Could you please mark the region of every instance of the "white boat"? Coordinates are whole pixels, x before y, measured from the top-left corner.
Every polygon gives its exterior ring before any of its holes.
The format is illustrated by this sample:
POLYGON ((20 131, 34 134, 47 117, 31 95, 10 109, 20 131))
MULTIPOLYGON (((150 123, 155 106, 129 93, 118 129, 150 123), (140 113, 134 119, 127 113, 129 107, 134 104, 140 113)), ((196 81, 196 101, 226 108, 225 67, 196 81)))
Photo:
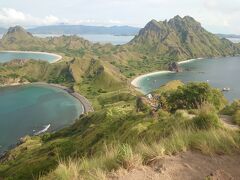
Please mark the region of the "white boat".
POLYGON ((45 128, 33 134, 35 135, 39 135, 45 132, 50 128, 50 124, 49 123, 46 127, 45 125, 45 128))
POLYGON ((222 91, 230 91, 232 89, 228 88, 223 88, 222 91))

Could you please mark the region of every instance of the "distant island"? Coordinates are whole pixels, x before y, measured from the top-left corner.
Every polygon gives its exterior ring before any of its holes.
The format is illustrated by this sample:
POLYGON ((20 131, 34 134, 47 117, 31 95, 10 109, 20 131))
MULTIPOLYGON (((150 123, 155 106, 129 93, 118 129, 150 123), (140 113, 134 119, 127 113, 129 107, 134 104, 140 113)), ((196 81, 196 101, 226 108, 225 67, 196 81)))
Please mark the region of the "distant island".
MULTIPOLYGON (((81 35, 88 34, 106 34, 118 36, 133 36, 137 34, 139 32, 140 28, 128 26, 112 26, 108 27, 102 26, 96 26, 76 25, 50 25, 48 26, 41 26, 27 29, 27 31, 33 34, 61 34, 59 35, 68 34, 72 35, 77 34, 83 34, 81 35)), ((3 28, 0 28, 0 34, 3 34, 7 32, 7 29, 3 28)))
POLYGON ((215 34, 221 38, 240 38, 240 35, 234 34, 215 34))
POLYGON ((0 27, 0 34, 3 34, 7 32, 7 29, 3 28, 0 27))
MULTIPOLYGON (((125 25, 126 26, 108 26, 110 27, 102 26, 97 26, 77 25, 49 25, 47 26, 41 26, 25 29, 29 32, 33 34, 48 34, 61 35, 66 34, 70 35, 79 34, 85 35, 86 34, 106 34, 118 36, 133 36, 137 35, 141 28, 129 26, 125 25)), ((240 35, 234 34, 225 34, 217 33, 216 35, 221 38, 240 38, 240 35)), ((3 34, 7 32, 7 29, 5 28, 0 27, 0 34, 3 34)))
MULTIPOLYGON (((240 55, 240 44, 218 36, 204 29, 200 23, 190 16, 181 17, 177 15, 169 20, 162 21, 152 20, 141 29, 129 43, 122 45, 118 45, 93 43, 75 35, 66 35, 44 38, 36 37, 30 32, 19 26, 9 28, 0 41, 0 51, 12 50, 21 51, 33 51, 54 53, 62 56, 62 60, 54 63, 50 63, 42 60, 13 61, 1 63, 0 74, 0 82, 5 83, 16 79, 22 82, 42 82, 62 85, 85 96, 92 104, 95 111, 81 116, 70 126, 55 132, 32 137, 28 136, 21 138, 18 146, 6 152, 0 159, 0 179, 31 179, 38 177, 45 179, 130 179, 138 174, 141 179, 149 175, 163 179, 173 176, 177 179, 208 179, 212 177, 239 177, 239 169, 240 157, 238 153, 240 149, 239 129, 240 121, 240 101, 228 102, 220 90, 212 87, 206 82, 194 82, 184 83, 178 80, 170 81, 160 87, 156 87, 147 95, 138 92, 131 84, 132 80, 144 74, 164 70, 169 70, 177 73, 181 71, 179 62, 191 59, 202 58, 232 57, 240 55)), ((155 79, 149 80, 145 81, 156 83, 155 79)))

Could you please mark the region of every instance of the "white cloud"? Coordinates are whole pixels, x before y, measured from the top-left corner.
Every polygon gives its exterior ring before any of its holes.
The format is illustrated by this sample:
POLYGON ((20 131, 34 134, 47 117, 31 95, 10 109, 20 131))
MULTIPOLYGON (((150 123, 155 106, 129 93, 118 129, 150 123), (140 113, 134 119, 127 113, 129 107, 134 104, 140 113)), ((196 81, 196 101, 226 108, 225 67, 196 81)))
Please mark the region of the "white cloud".
POLYGON ((45 0, 37 1, 23 0, 19 1, 15 0, 0 0, 0 26, 5 26, 6 27, 15 25, 30 26, 57 24, 61 23, 68 24, 104 25, 106 26, 117 25, 122 25, 143 26, 152 19, 161 20, 169 19, 178 14, 182 16, 189 15, 200 21, 203 26, 212 32, 231 33, 235 33, 240 34, 240 28, 239 24, 240 20, 240 0, 70 0, 45 0), (10 8, 1 8, 2 7, 12 7, 10 8))
POLYGON ((0 26, 9 27, 7 26, 20 25, 26 26, 31 25, 46 25, 59 23, 60 21, 58 18, 52 15, 47 16, 43 18, 40 18, 34 17, 28 14, 24 14, 23 12, 10 8, 0 8, 0 26))
POLYGON ((23 13, 23 12, 10 8, 0 8, 0 27, 6 27, 18 25, 25 26, 25 27, 32 26, 50 25, 59 24, 69 24, 73 25, 82 24, 89 24, 94 25, 92 24, 99 25, 117 25, 121 24, 121 21, 112 19, 107 21, 98 21, 91 19, 82 19, 84 20, 79 19, 77 20, 61 19, 55 16, 51 15, 46 16, 42 18, 31 16, 33 15, 23 13))

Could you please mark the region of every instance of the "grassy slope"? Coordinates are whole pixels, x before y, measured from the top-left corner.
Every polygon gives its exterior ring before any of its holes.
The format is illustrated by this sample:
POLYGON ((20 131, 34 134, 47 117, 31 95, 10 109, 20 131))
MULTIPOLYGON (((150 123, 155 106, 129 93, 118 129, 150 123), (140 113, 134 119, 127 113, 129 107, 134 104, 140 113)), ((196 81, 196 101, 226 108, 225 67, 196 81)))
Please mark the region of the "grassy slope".
POLYGON ((81 83, 89 74, 87 73, 93 59, 99 62, 103 66, 105 71, 98 80, 92 79, 99 89, 112 87, 117 84, 117 88, 121 87, 126 79, 144 73, 164 69, 166 69, 170 61, 177 61, 197 57, 208 57, 234 55, 239 54, 240 50, 238 46, 225 39, 221 39, 202 28, 200 24, 190 17, 186 17, 182 18, 177 16, 170 20, 162 22, 153 21, 149 22, 131 42, 122 46, 114 46, 109 44, 105 45, 93 44, 83 39, 76 36, 65 36, 50 38, 40 38, 34 37, 19 27, 14 31, 9 33, 0 41, 1 49, 22 50, 29 50, 48 51, 58 53, 64 56, 64 60, 71 61, 70 67, 69 68, 76 83, 81 83), (97 83, 103 79, 104 79, 103 83, 97 83))
POLYGON ((104 47, 104 50, 99 44, 91 44, 90 42, 76 36, 65 36, 50 38, 40 38, 34 37, 19 27, 16 27, 16 29, 8 33, 0 41, 1 49, 21 50, 41 51, 54 52, 63 56, 63 60, 58 63, 50 64, 46 62, 36 61, 29 61, 22 64, 14 62, 3 64, 0 69, 1 75, 0 80, 4 85, 4 82, 12 82, 14 77, 23 81, 27 80, 31 82, 38 81, 42 81, 62 84, 73 87, 76 91, 80 91, 85 95, 91 98, 97 94, 100 94, 107 91, 113 91, 117 89, 124 89, 126 86, 126 78, 119 73, 119 70, 108 62, 100 59, 100 55, 107 54, 111 51, 113 47, 112 45, 104 47))
POLYGON ((185 151, 189 149, 195 149, 207 154, 216 153, 228 153, 238 151, 240 141, 238 133, 224 129, 221 125, 215 128, 205 129, 197 129, 193 120, 184 111, 178 111, 171 113, 160 110, 154 115, 149 114, 149 112, 136 112, 135 102, 137 98, 128 91, 117 91, 98 96, 98 100, 101 105, 101 110, 92 113, 77 120, 75 124, 56 133, 43 135, 41 138, 35 137, 29 139, 22 145, 9 152, 9 154, 0 166, 0 173, 2 177, 6 177, 20 179, 30 179, 38 176, 40 172, 44 174, 57 167, 56 171, 48 174, 47 179, 64 178, 61 174, 65 172, 60 168, 67 168, 67 179, 71 179, 74 174, 71 173, 73 169, 66 164, 69 156, 74 159, 73 162, 77 162, 76 173, 83 178, 89 179, 92 176, 98 176, 96 173, 106 174, 108 171, 115 170, 121 167, 128 169, 137 164, 146 164, 154 158, 167 154, 172 154, 181 151, 185 151), (62 163, 58 167, 59 158, 62 163))
MULTIPOLYGON (((92 100, 97 110, 97 112, 88 115, 81 118, 72 126, 53 134, 45 135, 41 138, 35 138, 29 139, 21 146, 9 152, 9 156, 0 166, 0 176, 12 178, 27 179, 38 176, 40 172, 45 173, 58 166, 59 158, 63 160, 69 156, 73 158, 86 157, 85 161, 81 159, 79 163, 85 163, 77 171, 84 170, 84 175, 89 176, 88 171, 94 171, 91 167, 95 167, 101 171, 108 171, 128 163, 129 157, 134 160, 136 155, 140 157, 140 163, 146 163, 152 158, 156 157, 163 154, 169 154, 183 150, 190 149, 198 149, 206 153, 225 152, 235 151, 239 146, 238 133, 226 130, 221 127, 209 130, 197 130, 192 125, 192 121, 187 117, 181 115, 181 113, 158 112, 158 116, 153 116, 146 112, 136 112, 135 101, 136 97, 126 85, 127 82, 126 77, 131 77, 137 74, 164 68, 170 60, 177 58, 177 60, 187 57, 184 49, 176 49, 171 47, 160 47, 154 41, 160 40, 155 38, 156 33, 152 32, 153 38, 147 44, 130 44, 123 46, 114 46, 110 45, 102 46, 96 44, 94 45, 78 37, 67 37, 40 39, 42 38, 34 38, 25 34, 11 36, 1 41, 1 48, 6 49, 50 51, 63 54, 66 61, 61 63, 51 64, 40 62, 28 62, 22 67, 5 66, 1 72, 7 76, 15 72, 18 76, 26 77, 32 80, 40 80, 68 84, 85 95, 92 100), (159 52, 165 52, 162 54, 157 54, 155 47, 159 47, 159 52), (57 79, 61 73, 63 77, 70 77, 70 79, 64 78, 57 79)), ((173 36, 166 38, 167 44, 179 47, 183 45, 182 41, 172 42, 178 36, 176 31, 173 36)), ((49 176, 56 177, 55 172, 49 176)), ((230 42, 226 42, 228 48, 230 42)), ((211 54, 213 56, 220 54, 211 54)))

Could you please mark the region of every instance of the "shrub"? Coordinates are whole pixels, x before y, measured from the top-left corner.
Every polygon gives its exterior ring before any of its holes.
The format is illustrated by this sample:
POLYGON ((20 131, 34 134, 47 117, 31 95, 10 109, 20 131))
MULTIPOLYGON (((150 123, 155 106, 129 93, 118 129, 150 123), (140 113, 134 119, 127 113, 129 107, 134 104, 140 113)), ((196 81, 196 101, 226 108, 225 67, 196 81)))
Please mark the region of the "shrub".
POLYGON ((234 101, 232 104, 228 105, 223 109, 221 113, 227 115, 231 115, 229 116, 234 115, 234 113, 238 110, 240 110, 240 101, 238 100, 239 101, 234 101))
POLYGON ((168 112, 161 109, 158 111, 158 115, 159 119, 162 119, 169 118, 171 114, 168 112))
MULTIPOLYGON (((213 104, 216 109, 220 110, 224 107, 227 102, 223 95, 219 90, 211 88, 207 83, 190 83, 183 86, 179 86, 177 90, 174 90, 168 91, 162 94, 166 99, 164 103, 168 110, 172 111, 176 111, 178 109, 196 109, 200 107, 204 104, 206 103, 213 104)), ((161 99, 160 97, 160 104, 162 104, 162 100, 164 100, 163 96, 161 99)))
POLYGON ((46 133, 41 136, 42 141, 46 142, 47 141, 51 138, 51 133, 46 133))
POLYGON ((180 118, 178 119, 190 118, 190 117, 187 111, 185 110, 177 110, 175 113, 175 117, 180 118))
POLYGON ((151 109, 147 103, 147 101, 146 103, 143 97, 138 97, 136 101, 136 105, 138 113, 139 111, 146 112, 147 112, 151 109))
POLYGON ((234 113, 233 118, 234 122, 239 125, 240 125, 240 110, 238 110, 234 113))
POLYGON ((194 118, 193 119, 194 124, 196 128, 200 129, 204 130, 202 129, 207 129, 216 128, 220 126, 220 122, 218 117, 216 113, 204 111, 202 110, 199 114, 199 115, 194 118))

